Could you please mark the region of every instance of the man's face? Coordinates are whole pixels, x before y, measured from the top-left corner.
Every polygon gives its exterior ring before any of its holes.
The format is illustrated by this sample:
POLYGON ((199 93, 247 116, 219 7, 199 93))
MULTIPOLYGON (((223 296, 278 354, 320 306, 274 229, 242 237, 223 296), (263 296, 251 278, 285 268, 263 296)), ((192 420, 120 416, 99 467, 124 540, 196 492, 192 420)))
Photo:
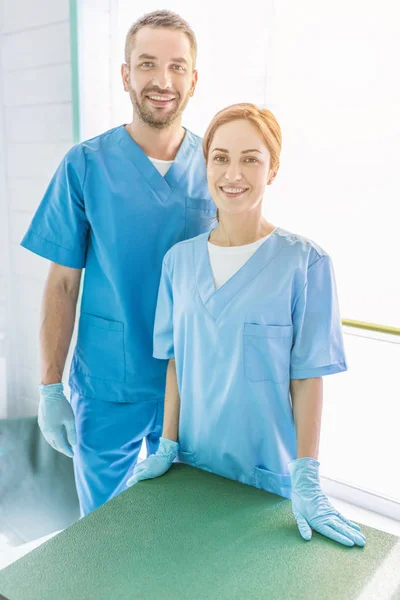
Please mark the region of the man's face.
POLYGON ((182 114, 195 88, 197 81, 197 71, 193 71, 193 62, 189 39, 183 32, 166 29, 157 29, 145 27, 138 31, 134 38, 129 65, 122 65, 122 73, 124 88, 129 94, 136 113, 141 121, 154 128, 161 129, 168 127, 182 114))

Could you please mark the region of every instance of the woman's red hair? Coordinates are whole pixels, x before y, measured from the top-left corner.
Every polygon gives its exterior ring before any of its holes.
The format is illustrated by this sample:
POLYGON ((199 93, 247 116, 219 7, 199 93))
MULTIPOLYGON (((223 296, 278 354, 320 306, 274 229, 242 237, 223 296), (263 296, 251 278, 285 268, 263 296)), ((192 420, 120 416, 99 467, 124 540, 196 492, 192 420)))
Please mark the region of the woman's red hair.
POLYGON ((279 164, 282 141, 281 129, 274 115, 268 109, 259 109, 255 104, 248 103, 235 104, 223 109, 216 114, 208 127, 203 139, 203 153, 207 164, 211 143, 217 128, 226 123, 243 119, 251 122, 256 126, 264 140, 270 154, 270 170, 277 172, 279 168, 279 164))

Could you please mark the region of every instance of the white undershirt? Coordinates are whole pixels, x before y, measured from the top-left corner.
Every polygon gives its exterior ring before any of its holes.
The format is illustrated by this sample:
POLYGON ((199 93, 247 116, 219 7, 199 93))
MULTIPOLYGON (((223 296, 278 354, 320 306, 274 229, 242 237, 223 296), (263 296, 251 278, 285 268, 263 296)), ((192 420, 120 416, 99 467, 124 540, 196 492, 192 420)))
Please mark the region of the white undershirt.
POLYGON ((257 241, 247 245, 227 247, 217 246, 208 241, 208 250, 211 268, 213 273, 215 288, 218 289, 232 277, 249 259, 257 250, 272 234, 274 231, 257 241))
POLYGON ((162 160, 153 158, 152 157, 148 157, 149 159, 160 173, 163 177, 167 173, 174 161, 173 160, 169 161, 162 160))

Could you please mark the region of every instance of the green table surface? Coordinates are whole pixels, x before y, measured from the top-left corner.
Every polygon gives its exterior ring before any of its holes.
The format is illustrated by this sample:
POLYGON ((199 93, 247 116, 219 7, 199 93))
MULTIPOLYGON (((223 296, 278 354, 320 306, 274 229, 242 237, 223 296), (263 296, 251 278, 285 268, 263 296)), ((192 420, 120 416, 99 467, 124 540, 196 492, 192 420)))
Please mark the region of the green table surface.
MULTIPOLYGON (((164 477, 137 484, 0 572, 0 593, 10 600, 53 600, 196 599, 347 600, 361 597, 374 577, 387 578, 383 564, 399 547, 399 538, 367 527, 361 527, 368 538, 365 548, 346 548, 314 533, 311 542, 304 542, 300 537, 292 515, 290 501, 254 488, 181 464, 175 464, 164 477)), ((397 570, 389 575, 400 579, 400 552, 397 570)), ((400 597, 400 586, 391 599, 400 597)))

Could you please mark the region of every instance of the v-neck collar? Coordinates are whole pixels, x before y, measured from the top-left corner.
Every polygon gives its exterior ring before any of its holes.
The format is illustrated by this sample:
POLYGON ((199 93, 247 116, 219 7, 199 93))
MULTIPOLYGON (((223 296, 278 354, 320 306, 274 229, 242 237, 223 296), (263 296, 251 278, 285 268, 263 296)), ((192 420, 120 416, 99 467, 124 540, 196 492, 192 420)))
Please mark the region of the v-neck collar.
POLYGON ((191 163, 193 154, 196 147, 196 138, 190 131, 185 128, 185 134, 174 160, 166 175, 162 176, 143 150, 135 141, 126 129, 122 124, 117 132, 119 144, 123 149, 127 157, 134 165, 140 173, 163 200, 166 201, 170 195, 179 184, 186 171, 191 163))
POLYGON ((219 288, 216 290, 208 250, 208 240, 210 232, 198 236, 194 243, 194 257, 197 288, 202 301, 209 314, 216 320, 220 317, 232 299, 244 289, 280 252, 283 249, 284 245, 281 237, 276 235, 279 230, 278 226, 263 243, 238 271, 219 288))

